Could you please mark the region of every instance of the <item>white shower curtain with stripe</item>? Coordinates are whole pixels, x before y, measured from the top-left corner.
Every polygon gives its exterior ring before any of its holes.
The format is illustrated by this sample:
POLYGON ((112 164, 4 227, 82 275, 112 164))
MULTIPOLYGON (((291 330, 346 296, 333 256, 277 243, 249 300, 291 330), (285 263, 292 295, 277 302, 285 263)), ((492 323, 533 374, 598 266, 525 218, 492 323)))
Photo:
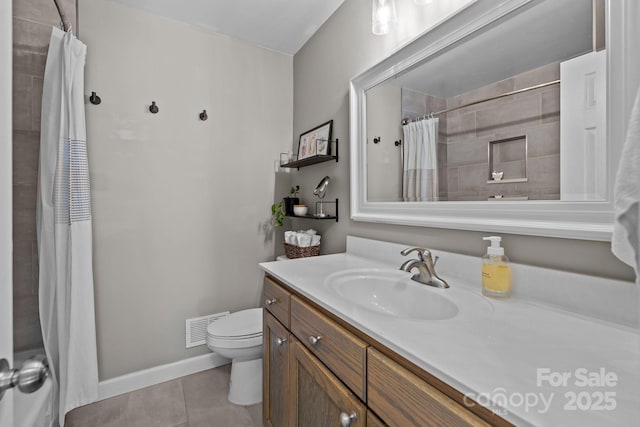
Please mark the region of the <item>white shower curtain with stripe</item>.
POLYGON ((51 410, 52 419, 59 418, 62 427, 65 414, 72 409, 98 400, 98 380, 92 260, 92 228, 84 105, 84 71, 86 46, 72 35, 55 28, 52 32, 45 71, 42 106, 39 184, 37 219, 39 262, 39 305, 44 344, 55 386, 51 410))
POLYGON ((438 201, 438 163, 437 156, 438 118, 429 118, 414 122, 410 122, 403 126, 404 141, 403 146, 403 201, 438 201))

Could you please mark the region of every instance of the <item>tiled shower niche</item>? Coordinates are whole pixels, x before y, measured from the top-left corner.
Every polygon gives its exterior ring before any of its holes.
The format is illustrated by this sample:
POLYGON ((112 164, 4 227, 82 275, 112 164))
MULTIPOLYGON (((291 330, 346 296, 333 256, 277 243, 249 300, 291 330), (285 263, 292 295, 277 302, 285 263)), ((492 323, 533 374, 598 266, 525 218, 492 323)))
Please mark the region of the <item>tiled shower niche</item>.
POLYGON ((501 184, 519 182, 527 182, 527 139, 525 134, 517 137, 503 139, 499 140, 489 141, 488 146, 488 178, 487 183, 492 184, 501 184))

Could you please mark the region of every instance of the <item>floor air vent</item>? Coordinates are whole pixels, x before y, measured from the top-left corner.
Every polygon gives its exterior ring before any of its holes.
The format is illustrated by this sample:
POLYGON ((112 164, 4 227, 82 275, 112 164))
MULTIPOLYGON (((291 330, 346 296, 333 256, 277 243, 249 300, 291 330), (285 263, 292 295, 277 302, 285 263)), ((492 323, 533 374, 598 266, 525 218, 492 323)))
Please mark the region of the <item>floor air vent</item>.
POLYGON ((186 348, 189 348, 206 344, 207 330, 209 325, 219 319, 229 315, 229 311, 226 312, 189 319, 186 320, 186 348))

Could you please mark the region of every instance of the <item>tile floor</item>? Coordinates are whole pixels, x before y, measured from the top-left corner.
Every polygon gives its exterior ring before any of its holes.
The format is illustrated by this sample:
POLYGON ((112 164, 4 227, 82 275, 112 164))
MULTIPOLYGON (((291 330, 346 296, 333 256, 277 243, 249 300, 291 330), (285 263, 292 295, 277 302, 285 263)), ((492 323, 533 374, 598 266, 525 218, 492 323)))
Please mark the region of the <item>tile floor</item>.
POLYGON ((262 404, 244 407, 233 405, 227 401, 230 365, 201 372, 94 403, 74 410, 67 415, 65 427, 255 427, 262 426, 262 404))

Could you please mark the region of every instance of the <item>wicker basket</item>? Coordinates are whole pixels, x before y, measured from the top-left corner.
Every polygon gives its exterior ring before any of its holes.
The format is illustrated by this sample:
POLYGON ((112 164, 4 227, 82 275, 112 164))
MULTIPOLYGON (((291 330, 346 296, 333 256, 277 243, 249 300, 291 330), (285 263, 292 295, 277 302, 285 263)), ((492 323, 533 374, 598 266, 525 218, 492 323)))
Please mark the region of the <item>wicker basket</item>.
POLYGON ((290 259, 307 257, 318 256, 320 253, 320 245, 313 246, 307 247, 301 247, 289 244, 285 242, 284 244, 285 254, 290 259))

